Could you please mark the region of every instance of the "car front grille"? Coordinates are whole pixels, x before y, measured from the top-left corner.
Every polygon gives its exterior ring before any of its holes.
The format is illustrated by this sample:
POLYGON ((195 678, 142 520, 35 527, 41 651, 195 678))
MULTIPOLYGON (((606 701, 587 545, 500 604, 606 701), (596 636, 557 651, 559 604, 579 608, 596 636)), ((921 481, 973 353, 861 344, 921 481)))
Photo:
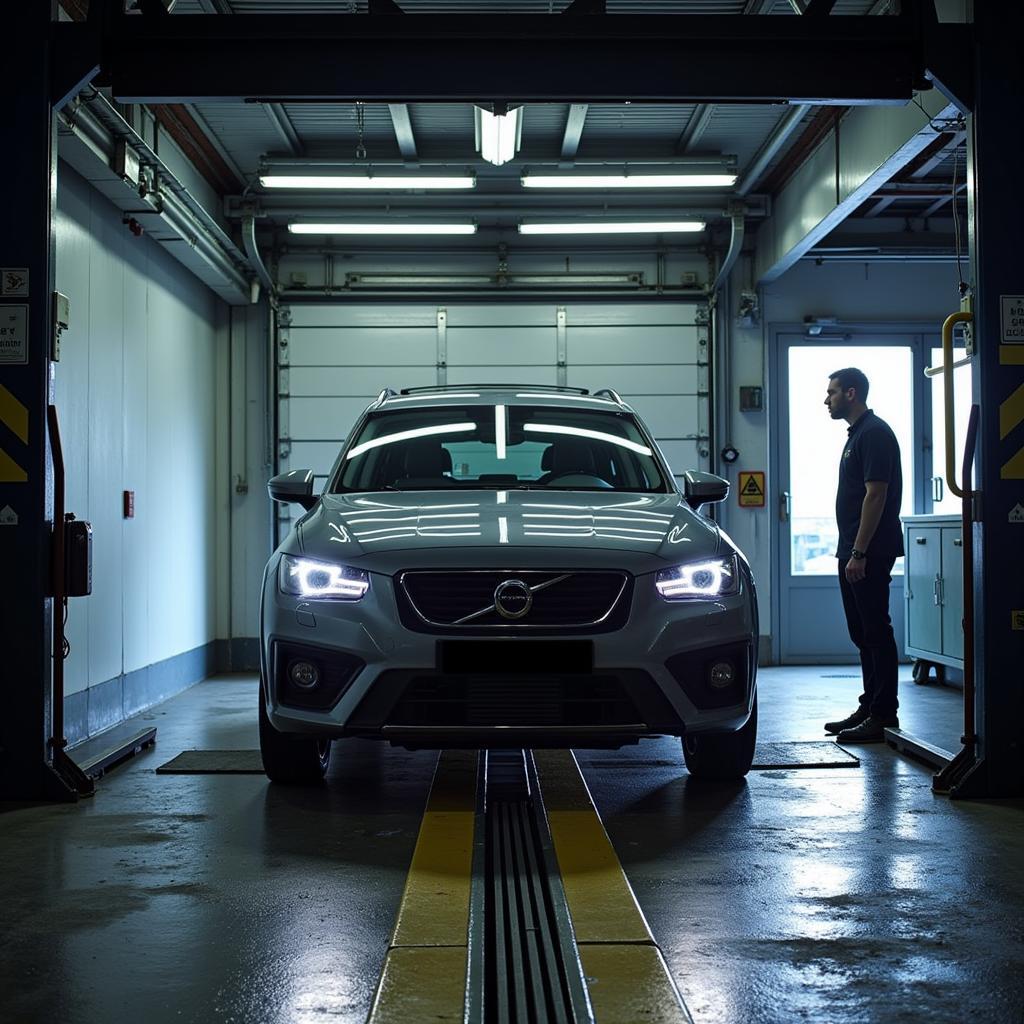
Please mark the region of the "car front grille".
POLYGON ((410 571, 400 574, 398 588, 414 616, 423 626, 461 630, 488 630, 575 629, 617 625, 628 607, 628 590, 631 579, 626 573, 617 571, 587 571, 486 570, 482 571, 410 571), (526 614, 512 620, 501 617, 495 606, 495 594, 501 585, 513 580, 523 583, 530 591, 532 603, 526 614))

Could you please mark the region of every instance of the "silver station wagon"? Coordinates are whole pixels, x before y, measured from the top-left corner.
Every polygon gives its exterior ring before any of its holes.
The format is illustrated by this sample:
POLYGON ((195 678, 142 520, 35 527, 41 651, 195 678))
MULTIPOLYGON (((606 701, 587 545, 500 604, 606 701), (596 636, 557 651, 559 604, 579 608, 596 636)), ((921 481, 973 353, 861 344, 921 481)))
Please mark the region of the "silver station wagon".
POLYGON ((751 767, 756 733, 756 600, 749 564, 701 507, 727 497, 728 482, 709 473, 685 472, 680 488, 640 417, 613 392, 536 386, 476 385, 384 391, 363 413, 340 452, 322 494, 313 495, 313 473, 295 470, 269 481, 273 500, 300 503, 307 511, 267 563, 262 592, 260 738, 265 771, 275 782, 315 782, 323 777, 333 739, 375 737, 410 748, 477 747, 617 747, 653 735, 679 735, 690 774, 711 779, 741 778, 751 767))

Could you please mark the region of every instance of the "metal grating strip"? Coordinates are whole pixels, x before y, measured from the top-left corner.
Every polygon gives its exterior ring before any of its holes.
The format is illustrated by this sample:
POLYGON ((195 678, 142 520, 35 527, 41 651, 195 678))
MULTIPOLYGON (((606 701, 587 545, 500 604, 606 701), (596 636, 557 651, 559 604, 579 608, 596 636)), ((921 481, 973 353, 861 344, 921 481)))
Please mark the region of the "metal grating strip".
POLYGON ((472 927, 484 931, 483 943, 469 941, 483 961, 482 970, 470 964, 470 980, 482 985, 483 992, 467 991, 467 1007, 476 1010, 475 1020, 521 1024, 582 1024, 593 1020, 565 906, 557 905, 562 891, 553 876, 542 812, 534 803, 526 755, 523 750, 488 751, 486 761, 484 879, 477 877, 476 884, 486 886, 484 913, 472 927))

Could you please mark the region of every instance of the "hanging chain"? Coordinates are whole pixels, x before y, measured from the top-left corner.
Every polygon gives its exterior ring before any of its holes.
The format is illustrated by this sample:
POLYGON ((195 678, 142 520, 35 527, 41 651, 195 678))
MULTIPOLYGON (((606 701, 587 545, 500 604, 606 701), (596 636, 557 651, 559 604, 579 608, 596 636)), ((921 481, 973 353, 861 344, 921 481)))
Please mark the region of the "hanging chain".
POLYGON ((364 142, 365 118, 364 104, 357 101, 355 105, 356 117, 357 143, 355 151, 355 155, 357 159, 365 159, 367 155, 367 151, 364 142))

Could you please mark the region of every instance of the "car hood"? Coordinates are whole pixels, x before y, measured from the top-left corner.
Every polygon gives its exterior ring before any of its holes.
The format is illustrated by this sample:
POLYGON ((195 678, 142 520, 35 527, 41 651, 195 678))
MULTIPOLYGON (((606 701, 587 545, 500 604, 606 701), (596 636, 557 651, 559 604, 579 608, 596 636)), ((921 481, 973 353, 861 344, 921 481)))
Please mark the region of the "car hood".
POLYGON ((352 495, 326 495, 298 525, 281 550, 326 560, 357 564, 369 570, 387 573, 418 567, 506 565, 546 568, 557 564, 620 567, 637 574, 658 569, 668 563, 688 561, 714 554, 722 542, 717 526, 689 508, 678 493, 652 495, 617 493, 522 490, 381 492, 352 495))

